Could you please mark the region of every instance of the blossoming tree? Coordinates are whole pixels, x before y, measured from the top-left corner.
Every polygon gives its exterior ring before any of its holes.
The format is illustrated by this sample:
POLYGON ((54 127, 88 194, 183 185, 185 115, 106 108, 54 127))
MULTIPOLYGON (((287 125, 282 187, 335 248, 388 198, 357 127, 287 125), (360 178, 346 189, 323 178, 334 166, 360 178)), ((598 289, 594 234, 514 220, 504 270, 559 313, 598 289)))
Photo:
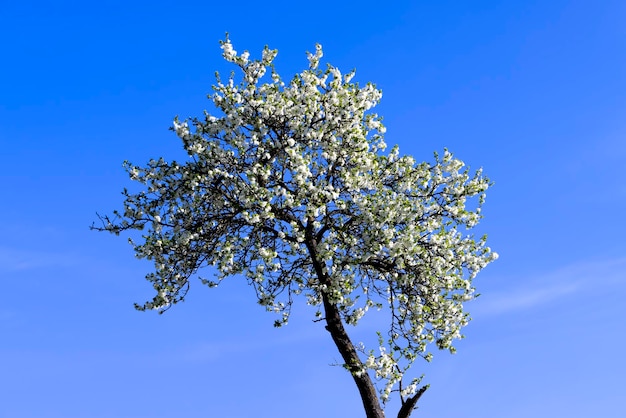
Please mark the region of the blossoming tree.
POLYGON ((409 156, 400 156, 397 146, 385 154, 382 119, 371 111, 382 95, 371 83, 363 87, 351 82, 355 71, 343 75, 332 65, 320 70, 321 46, 308 56, 309 66, 286 84, 271 65, 277 51, 265 48, 260 60, 251 60, 247 51, 238 55, 228 38, 221 42, 223 57, 241 70, 238 84, 233 74, 225 84, 218 75, 211 98, 216 112, 185 121, 175 119, 173 127, 190 158, 184 163, 151 160, 145 167, 124 163, 131 178, 144 186, 137 194, 125 190, 124 210, 101 218, 102 224, 92 228, 117 233, 135 229, 144 231, 140 242, 131 241, 138 257, 154 261, 155 271, 146 276, 157 292, 152 300, 136 308, 164 310, 184 299, 191 280, 203 268, 213 266, 214 278, 199 280, 212 287, 230 275, 246 277, 261 305, 279 314, 276 327, 287 323, 292 303, 300 296, 317 308, 317 321, 323 321, 358 389, 368 418, 384 417, 383 406, 396 391, 402 402, 398 417, 409 417, 427 386, 420 386, 420 378, 409 379, 409 368, 419 356, 431 361, 430 343, 451 351, 468 319, 462 304, 476 297, 472 280, 484 266, 498 256, 485 245, 485 237, 477 240, 466 232, 480 221, 480 208, 490 181, 479 172, 472 174, 446 150, 431 163, 418 163, 409 156), (390 311, 389 327, 378 334, 379 345, 373 349, 352 342, 345 325, 356 325, 370 307, 390 311))

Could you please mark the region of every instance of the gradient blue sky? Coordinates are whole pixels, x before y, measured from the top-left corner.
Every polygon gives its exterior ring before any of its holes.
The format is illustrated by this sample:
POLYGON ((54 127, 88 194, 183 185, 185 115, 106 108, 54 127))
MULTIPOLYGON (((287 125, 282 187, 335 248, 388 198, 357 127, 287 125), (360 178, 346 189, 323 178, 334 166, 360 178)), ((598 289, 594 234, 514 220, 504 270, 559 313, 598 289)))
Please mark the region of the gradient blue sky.
MULTIPOLYGON (((217 41, 229 30, 236 49, 258 53, 265 44, 278 49, 277 68, 286 79, 306 66, 305 52, 321 42, 327 61, 345 70, 356 68, 359 82, 373 81, 385 92, 378 112, 385 116, 387 142, 420 159, 430 159, 433 151, 448 148, 475 169, 481 166, 496 184, 488 195, 479 233, 486 232, 501 258, 479 275, 475 283, 482 296, 467 306, 474 318, 455 356, 436 352, 433 363, 415 365, 431 385, 414 417, 624 417, 626 250, 623 216, 626 211, 626 4, 622 1, 426 1, 306 3, 308 2, 181 2, 76 2, 0 1, 0 36, 3 40, 0 91, 0 126, 2 203, 0 207, 0 283, 5 300, 0 306, 0 418, 201 417, 363 417, 356 389, 343 368, 330 366, 340 359, 322 325, 311 323, 309 309, 297 308, 288 328, 273 329, 274 317, 255 304, 253 292, 239 279, 212 290, 194 283, 187 301, 162 315, 135 312, 131 304, 152 297, 151 286, 142 278, 151 266, 135 259, 124 238, 88 231, 97 211, 107 213, 121 205, 121 188, 130 184, 120 165, 125 158, 140 164, 155 156, 180 157, 178 138, 167 130, 174 115, 199 115, 210 103, 206 101, 215 69, 227 73, 217 41)), ((374 329, 371 323, 356 331, 355 338, 374 329)))

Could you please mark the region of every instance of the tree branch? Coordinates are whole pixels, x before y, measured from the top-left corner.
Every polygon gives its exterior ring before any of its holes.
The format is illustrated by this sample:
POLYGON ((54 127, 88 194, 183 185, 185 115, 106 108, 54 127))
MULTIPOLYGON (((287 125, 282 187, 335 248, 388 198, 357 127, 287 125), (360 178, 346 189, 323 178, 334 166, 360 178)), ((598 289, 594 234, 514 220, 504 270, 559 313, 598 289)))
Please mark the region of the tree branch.
POLYGON ((415 394, 407 399, 403 404, 397 416, 399 418, 408 418, 411 414, 416 408, 416 404, 425 391, 429 388, 429 385, 425 385, 418 390, 415 394))

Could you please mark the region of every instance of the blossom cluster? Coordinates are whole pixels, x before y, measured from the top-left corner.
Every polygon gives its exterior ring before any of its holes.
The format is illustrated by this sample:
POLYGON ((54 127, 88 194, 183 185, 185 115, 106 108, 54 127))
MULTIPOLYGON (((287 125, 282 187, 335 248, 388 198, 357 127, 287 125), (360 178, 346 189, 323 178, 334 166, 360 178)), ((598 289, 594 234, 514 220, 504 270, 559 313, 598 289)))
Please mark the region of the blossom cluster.
MULTIPOLYGON (((302 294, 310 304, 321 307, 324 297, 338 308, 344 322, 355 326, 371 307, 389 309, 392 319, 378 354, 363 352, 362 369, 382 381, 381 398, 384 402, 418 356, 430 359, 429 344, 453 351, 453 340, 461 338, 461 329, 469 321, 462 304, 475 296, 472 278, 496 256, 482 238, 476 239, 467 232, 481 219, 480 208, 490 182, 480 171, 472 173, 447 150, 431 163, 417 163, 411 156, 400 156, 398 146, 385 153, 384 128, 381 118, 371 111, 383 94, 371 83, 361 86, 353 81, 354 71, 343 74, 331 64, 321 70, 322 47, 308 55, 309 67, 285 83, 272 65, 277 52, 266 47, 259 60, 251 60, 249 52, 237 53, 228 38, 222 42, 223 57, 240 69, 240 78, 218 79, 210 98, 216 110, 201 117, 174 121, 173 129, 190 157, 185 163, 151 160, 146 167, 125 163, 130 177, 145 187, 138 193, 125 192, 124 211, 105 219, 104 229, 117 233, 130 229, 143 229, 142 242, 133 243, 137 257, 154 261, 155 271, 146 276, 156 290, 156 297, 137 308, 163 310, 184 298, 191 279, 206 267, 214 267, 215 279, 200 279, 212 287, 228 276, 245 276, 256 292, 259 304, 281 315, 275 325, 286 324, 294 297, 302 294)), ((405 398, 415 392, 419 378, 399 390, 405 398)))

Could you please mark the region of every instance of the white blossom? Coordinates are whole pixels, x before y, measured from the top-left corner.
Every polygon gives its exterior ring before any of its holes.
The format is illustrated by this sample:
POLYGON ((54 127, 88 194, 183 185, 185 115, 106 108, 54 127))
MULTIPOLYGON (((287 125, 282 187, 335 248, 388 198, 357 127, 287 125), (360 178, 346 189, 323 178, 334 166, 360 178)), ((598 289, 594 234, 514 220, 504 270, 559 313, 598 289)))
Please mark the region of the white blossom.
POLYGON ((285 84, 272 65, 277 52, 266 47, 260 60, 251 59, 248 51, 238 56, 229 39, 221 42, 224 58, 239 68, 240 83, 233 76, 225 83, 219 79, 210 98, 215 108, 200 118, 173 122, 173 129, 191 157, 185 164, 153 159, 145 168, 125 163, 131 179, 142 184, 146 189, 135 194, 125 190, 124 211, 112 220, 105 216, 103 229, 116 233, 131 229, 143 229, 143 242, 133 242, 137 257, 154 261, 155 271, 146 276, 156 290, 156 296, 138 309, 164 309, 184 299, 191 278, 210 265, 217 271, 216 281, 201 279, 212 287, 228 276, 245 276, 256 291, 260 305, 280 315, 276 325, 286 324, 293 299, 302 293, 309 304, 320 307, 325 297, 337 307, 344 322, 356 326, 372 306, 392 312, 389 328, 380 336, 377 352, 362 350, 361 365, 353 373, 370 373, 378 382, 383 403, 395 389, 405 398, 416 392, 419 379, 401 387, 405 374, 418 356, 431 361, 430 345, 454 352, 453 342, 462 337, 461 330, 470 320, 462 305, 476 296, 472 278, 498 255, 486 246, 486 238, 475 239, 468 231, 481 219, 480 207, 490 182, 480 171, 473 174, 447 150, 429 163, 418 163, 410 156, 401 156, 397 146, 385 154, 384 127, 380 116, 367 112, 379 102, 383 94, 370 83, 362 87, 353 82, 354 70, 344 75, 330 64, 324 71, 318 66, 323 55, 321 45, 308 55, 309 67, 285 84), (259 81, 268 70, 272 74, 266 82, 259 81))

